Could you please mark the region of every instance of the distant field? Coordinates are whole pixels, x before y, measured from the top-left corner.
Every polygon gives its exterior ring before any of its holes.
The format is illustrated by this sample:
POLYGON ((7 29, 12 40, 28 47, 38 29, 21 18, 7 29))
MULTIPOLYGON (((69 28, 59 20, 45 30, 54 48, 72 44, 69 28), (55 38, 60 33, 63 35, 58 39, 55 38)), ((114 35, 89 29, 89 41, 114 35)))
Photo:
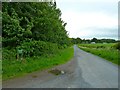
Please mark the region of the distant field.
POLYGON ((115 45, 115 43, 110 43, 108 44, 81 44, 77 45, 80 47, 78 48, 82 48, 81 49, 94 54, 106 59, 107 60, 111 62, 119 65, 118 60, 119 57, 118 56, 119 51, 114 47, 115 45))

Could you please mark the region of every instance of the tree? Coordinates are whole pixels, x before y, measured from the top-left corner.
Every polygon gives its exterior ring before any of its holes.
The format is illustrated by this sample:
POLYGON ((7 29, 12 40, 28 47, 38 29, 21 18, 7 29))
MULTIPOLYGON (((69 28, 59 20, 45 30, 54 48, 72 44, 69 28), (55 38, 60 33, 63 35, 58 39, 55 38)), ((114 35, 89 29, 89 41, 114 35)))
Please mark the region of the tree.
POLYGON ((40 41, 38 40, 43 41, 55 43, 62 45, 66 44, 67 46, 69 42, 68 34, 67 36, 67 32, 65 29, 66 23, 61 18, 61 14, 62 14, 59 8, 57 8, 56 3, 57 2, 40 2, 42 3, 34 2, 21 3, 19 2, 3 2, 2 14, 3 16, 2 21, 3 33, 2 31, 3 37, 3 46, 11 46, 11 47, 15 46, 15 47, 23 43, 24 42, 29 42, 35 40, 40 41))
POLYGON ((97 43, 97 38, 94 38, 90 41, 93 42, 97 43))

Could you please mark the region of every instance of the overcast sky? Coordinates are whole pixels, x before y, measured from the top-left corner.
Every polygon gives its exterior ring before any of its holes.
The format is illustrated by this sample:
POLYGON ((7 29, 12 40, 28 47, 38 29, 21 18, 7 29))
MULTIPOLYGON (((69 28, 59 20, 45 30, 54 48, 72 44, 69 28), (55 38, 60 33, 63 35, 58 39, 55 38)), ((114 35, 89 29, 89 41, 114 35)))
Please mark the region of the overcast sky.
POLYGON ((79 37, 83 39, 90 39, 95 37, 98 38, 108 38, 117 39, 118 37, 118 1, 120 0, 56 0, 57 4, 57 7, 60 8, 60 9, 62 13, 62 19, 67 23, 66 30, 68 31, 69 35, 69 37, 75 37, 73 38, 79 37))

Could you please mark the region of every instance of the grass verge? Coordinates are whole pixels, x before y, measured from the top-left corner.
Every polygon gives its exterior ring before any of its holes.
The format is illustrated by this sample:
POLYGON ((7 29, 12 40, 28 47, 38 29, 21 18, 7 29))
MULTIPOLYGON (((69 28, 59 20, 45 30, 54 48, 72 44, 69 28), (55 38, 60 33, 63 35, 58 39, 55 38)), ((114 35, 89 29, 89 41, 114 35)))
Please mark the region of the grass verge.
POLYGON ((74 53, 73 47, 69 47, 69 48, 61 50, 57 53, 51 56, 43 56, 37 57, 27 58, 23 61, 25 62, 22 62, 14 60, 3 60, 2 63, 2 70, 3 68, 2 78, 3 80, 7 80, 12 78, 22 76, 28 73, 30 73, 34 71, 39 71, 37 70, 41 71, 52 67, 58 65, 63 64, 70 60, 71 60, 71 59, 73 56, 73 51, 74 53))
POLYGON ((91 53, 99 56, 109 61, 118 65, 120 65, 118 62, 118 61, 120 58, 118 55, 118 53, 120 53, 117 49, 111 48, 109 48, 113 45, 111 44, 112 45, 107 44, 109 45, 105 44, 106 45, 102 44, 101 45, 99 44, 94 45, 96 44, 91 45, 93 44, 85 44, 87 45, 83 44, 85 45, 79 45, 79 48, 83 50, 91 53))

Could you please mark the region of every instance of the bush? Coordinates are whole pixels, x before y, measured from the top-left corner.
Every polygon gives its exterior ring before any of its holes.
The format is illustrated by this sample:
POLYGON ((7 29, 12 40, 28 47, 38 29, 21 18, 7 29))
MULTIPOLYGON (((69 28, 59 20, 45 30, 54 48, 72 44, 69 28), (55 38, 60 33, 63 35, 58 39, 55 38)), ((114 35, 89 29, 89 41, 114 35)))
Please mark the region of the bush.
POLYGON ((23 51, 25 57, 31 56, 30 57, 34 56, 38 56, 52 54, 57 52, 58 48, 57 44, 52 43, 48 42, 40 41, 33 41, 29 42, 25 42, 22 44, 21 45, 21 46, 16 47, 19 48, 23 49, 24 53, 23 51))
POLYGON ((116 44, 112 47, 114 47, 116 49, 120 50, 120 42, 116 44))
POLYGON ((7 48, 3 48, 2 51, 2 60, 15 60, 16 58, 16 50, 14 49, 8 50, 7 48))
POLYGON ((64 49, 68 47, 66 44, 62 45, 58 44, 58 48, 60 49, 64 49))
MULTIPOLYGON (((22 45, 15 47, 17 48, 12 48, 12 49, 8 47, 7 49, 7 47, 2 49, 2 60, 15 60, 17 55, 17 50, 19 49, 23 49, 23 57, 27 57, 38 56, 48 56, 49 54, 49 56, 53 54, 57 53, 59 48, 57 44, 48 42, 40 41, 33 41, 29 42, 25 42, 21 44, 22 45)), ((60 47, 62 47, 61 45, 60 47)))
POLYGON ((105 48, 105 46, 96 46, 96 48, 105 48))

